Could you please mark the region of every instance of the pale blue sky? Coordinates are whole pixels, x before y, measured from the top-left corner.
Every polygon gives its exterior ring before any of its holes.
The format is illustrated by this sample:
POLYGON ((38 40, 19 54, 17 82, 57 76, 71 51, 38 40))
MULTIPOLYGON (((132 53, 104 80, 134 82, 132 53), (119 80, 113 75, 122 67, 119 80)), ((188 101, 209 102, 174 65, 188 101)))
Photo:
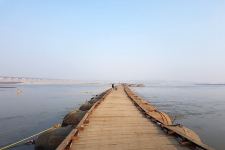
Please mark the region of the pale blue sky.
POLYGON ((134 1, 130 0, 95 1, 91 0, 87 1, 83 0, 79 1, 33 0, 0 0, 0 75, 38 77, 76 79, 81 80, 171 80, 189 81, 210 82, 225 82, 225 1, 219 0, 187 0, 165 1, 138 0, 134 1))

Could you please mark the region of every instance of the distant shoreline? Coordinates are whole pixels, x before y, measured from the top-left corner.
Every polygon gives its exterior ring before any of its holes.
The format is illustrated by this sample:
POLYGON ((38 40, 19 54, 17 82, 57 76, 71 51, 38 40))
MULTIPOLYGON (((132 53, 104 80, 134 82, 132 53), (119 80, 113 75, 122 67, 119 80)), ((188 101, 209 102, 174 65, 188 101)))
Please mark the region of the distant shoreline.
POLYGON ((17 88, 15 87, 7 87, 3 86, 1 87, 0 85, 0 88, 17 88))
POLYGON ((0 87, 10 87, 11 84, 11 86, 22 85, 97 85, 102 83, 99 82, 82 82, 66 80, 45 80, 35 81, 29 80, 25 80, 23 81, 0 81, 0 87))
POLYGON ((194 85, 199 85, 212 86, 225 86, 225 83, 203 83, 201 84, 196 84, 194 85))
POLYGON ((7 81, 2 81, 4 82, 0 82, 0 86, 2 84, 19 84, 24 82, 19 82, 7 81))
POLYGON ((76 80, 57 79, 50 79, 38 78, 34 78, 18 77, 12 77, 0 76, 0 86, 3 87, 8 87, 10 84, 11 86, 18 85, 71 85, 76 84, 89 85, 98 84, 101 82, 95 81, 97 82, 93 81, 84 82, 76 80))

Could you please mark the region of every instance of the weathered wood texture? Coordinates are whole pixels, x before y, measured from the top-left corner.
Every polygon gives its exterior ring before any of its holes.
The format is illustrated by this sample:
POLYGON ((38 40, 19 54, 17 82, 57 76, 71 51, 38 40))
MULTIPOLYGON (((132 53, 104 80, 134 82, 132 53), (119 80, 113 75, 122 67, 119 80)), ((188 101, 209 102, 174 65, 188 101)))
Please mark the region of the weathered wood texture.
POLYGON ((161 150, 178 150, 182 149, 186 150, 187 148, 180 145, 175 139, 175 138, 165 134, 160 128, 146 118, 142 114, 127 96, 123 89, 120 85, 116 91, 112 91, 98 107, 90 114, 89 118, 89 123, 85 125, 83 130, 79 131, 78 137, 73 139, 70 149, 75 150, 84 150, 88 149, 95 150, 127 150, 125 149, 134 150, 148 149, 161 150))

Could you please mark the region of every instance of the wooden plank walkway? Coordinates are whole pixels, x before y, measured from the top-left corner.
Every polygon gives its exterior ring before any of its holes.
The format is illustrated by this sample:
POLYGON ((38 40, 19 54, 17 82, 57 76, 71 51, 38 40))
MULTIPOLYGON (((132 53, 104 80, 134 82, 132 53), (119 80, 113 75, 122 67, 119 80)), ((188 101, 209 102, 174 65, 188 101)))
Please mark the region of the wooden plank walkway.
POLYGON ((85 125, 84 129, 79 132, 78 138, 73 140, 70 149, 73 150, 96 150, 127 150, 125 149, 134 150, 148 149, 161 150, 184 150, 189 149, 182 146, 176 141, 174 137, 166 135, 160 128, 146 118, 142 114, 132 102, 128 97, 124 91, 122 86, 119 86, 116 91, 112 91, 98 107, 90 114, 89 119, 89 123, 85 125))

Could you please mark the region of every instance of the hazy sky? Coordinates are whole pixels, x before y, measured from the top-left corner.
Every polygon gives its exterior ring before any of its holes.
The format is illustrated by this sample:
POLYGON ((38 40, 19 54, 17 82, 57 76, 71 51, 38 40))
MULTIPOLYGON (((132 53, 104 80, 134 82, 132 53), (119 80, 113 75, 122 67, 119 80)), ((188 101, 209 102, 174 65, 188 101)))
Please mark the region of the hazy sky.
POLYGON ((162 1, 140 0, 135 1, 129 0, 114 0, 110 1, 104 0, 100 1, 94 0, 67 1, 45 0, 0 0, 0 75, 75 79, 90 80, 173 80, 189 81, 212 82, 225 82, 225 1, 221 0, 166 0, 162 1))

